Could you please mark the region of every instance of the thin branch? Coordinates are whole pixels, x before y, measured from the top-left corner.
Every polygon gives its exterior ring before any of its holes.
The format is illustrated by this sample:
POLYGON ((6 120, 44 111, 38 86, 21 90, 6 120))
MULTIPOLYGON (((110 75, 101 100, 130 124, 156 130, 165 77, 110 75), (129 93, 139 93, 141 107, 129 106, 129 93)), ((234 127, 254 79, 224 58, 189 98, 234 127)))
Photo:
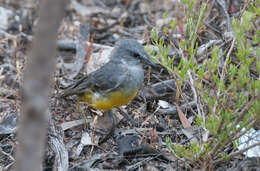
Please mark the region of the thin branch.
POLYGON ((239 121, 241 121, 244 116, 245 116, 249 109, 253 106, 256 101, 260 99, 260 90, 257 95, 252 98, 240 111, 237 116, 234 122, 235 125, 237 125, 239 121))
MULTIPOLYGON (((235 37, 232 42, 231 46, 228 52, 225 60, 224 65, 222 68, 222 72, 221 75, 220 80, 224 80, 225 74, 227 72, 225 72, 230 56, 232 51, 234 47, 234 45, 236 41, 235 37)), ((216 111, 216 108, 218 104, 218 101, 216 101, 216 103, 214 105, 213 109, 213 113, 217 112, 216 111)), ((217 95, 217 99, 219 99, 220 93, 220 89, 218 89, 217 95)))
MULTIPOLYGON (((258 142, 256 143, 251 145, 242 150, 235 152, 232 153, 227 156, 230 158, 231 158, 235 156, 239 155, 247 151, 252 148, 257 147, 255 146, 260 146, 260 142, 258 142)), ((226 159, 223 158, 219 158, 221 159, 215 160, 214 164, 216 165, 224 161, 226 159)))

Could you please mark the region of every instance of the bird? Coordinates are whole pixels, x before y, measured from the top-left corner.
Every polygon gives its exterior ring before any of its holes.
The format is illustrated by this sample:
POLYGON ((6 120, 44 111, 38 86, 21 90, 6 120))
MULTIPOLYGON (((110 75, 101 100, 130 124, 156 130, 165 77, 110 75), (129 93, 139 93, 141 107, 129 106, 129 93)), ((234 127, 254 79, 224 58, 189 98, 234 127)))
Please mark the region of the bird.
POLYGON ((110 55, 110 61, 97 70, 82 78, 72 84, 62 92, 61 91, 60 97, 64 97, 72 95, 78 95, 80 101, 86 102, 89 106, 99 110, 108 111, 114 108, 122 106, 127 104, 133 100, 142 86, 144 79, 144 73, 143 64, 154 66, 156 64, 152 62, 149 56, 145 51, 144 48, 138 41, 130 39, 124 39, 117 42, 115 46, 110 55))

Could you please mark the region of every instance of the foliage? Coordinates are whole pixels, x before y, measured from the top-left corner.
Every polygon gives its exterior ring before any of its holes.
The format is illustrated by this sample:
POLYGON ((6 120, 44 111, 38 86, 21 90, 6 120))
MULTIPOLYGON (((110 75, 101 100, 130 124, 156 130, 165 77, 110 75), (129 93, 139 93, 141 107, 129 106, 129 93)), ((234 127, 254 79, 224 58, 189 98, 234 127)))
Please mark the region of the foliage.
MULTIPOLYGON (((209 131, 210 137, 207 141, 199 143, 181 144, 173 145, 170 138, 167 139, 168 148, 179 157, 190 161, 193 166, 200 168, 212 169, 218 162, 229 160, 232 154, 226 152, 230 145, 236 146, 237 139, 247 131, 241 132, 242 128, 249 130, 260 117, 260 80, 256 76, 252 76, 252 67, 256 70, 258 77, 260 72, 260 31, 254 27, 254 23, 259 16, 260 9, 252 2, 248 4, 246 9, 242 14, 240 18, 233 19, 232 24, 233 37, 226 49, 215 45, 211 51, 211 55, 200 64, 196 60, 198 48, 198 31, 202 28, 204 16, 207 11, 207 2, 201 2, 200 6, 195 9, 194 0, 180 0, 185 8, 186 24, 186 30, 184 34, 185 39, 180 40, 178 50, 172 43, 166 44, 164 39, 160 38, 157 30, 153 29, 151 33, 152 44, 158 48, 158 52, 155 59, 168 69, 169 73, 173 74, 178 80, 180 88, 184 80, 194 80, 194 87, 198 96, 198 104, 201 100, 207 107, 207 111, 201 107, 202 113, 198 113, 196 121, 197 125, 205 130, 209 131), (173 62, 176 57, 169 57, 168 55, 171 48, 176 49, 181 57, 179 64, 174 66, 173 62)), ((174 20, 169 23, 170 27, 162 29, 167 36, 169 29, 175 30, 178 21, 174 20)), ((167 11, 164 16, 167 17, 167 11)))

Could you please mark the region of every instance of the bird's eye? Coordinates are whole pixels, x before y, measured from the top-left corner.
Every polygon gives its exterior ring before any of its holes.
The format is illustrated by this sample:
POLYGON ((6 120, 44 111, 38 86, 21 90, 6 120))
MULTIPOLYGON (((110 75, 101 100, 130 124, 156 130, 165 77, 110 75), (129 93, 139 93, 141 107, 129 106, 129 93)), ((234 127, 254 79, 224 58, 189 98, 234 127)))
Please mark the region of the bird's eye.
POLYGON ((139 58, 141 56, 137 53, 133 53, 133 55, 135 58, 139 58))

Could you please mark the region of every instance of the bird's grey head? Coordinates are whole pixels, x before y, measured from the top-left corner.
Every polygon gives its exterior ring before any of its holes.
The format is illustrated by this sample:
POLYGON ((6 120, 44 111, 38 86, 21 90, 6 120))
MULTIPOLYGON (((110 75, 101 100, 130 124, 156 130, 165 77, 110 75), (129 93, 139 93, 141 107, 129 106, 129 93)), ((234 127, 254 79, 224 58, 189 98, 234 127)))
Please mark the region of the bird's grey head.
POLYGON ((153 66, 155 65, 150 59, 149 55, 144 51, 144 47, 138 42, 135 40, 128 39, 124 39, 117 42, 114 51, 114 55, 122 57, 123 56, 130 56, 139 60, 149 65, 153 66))

